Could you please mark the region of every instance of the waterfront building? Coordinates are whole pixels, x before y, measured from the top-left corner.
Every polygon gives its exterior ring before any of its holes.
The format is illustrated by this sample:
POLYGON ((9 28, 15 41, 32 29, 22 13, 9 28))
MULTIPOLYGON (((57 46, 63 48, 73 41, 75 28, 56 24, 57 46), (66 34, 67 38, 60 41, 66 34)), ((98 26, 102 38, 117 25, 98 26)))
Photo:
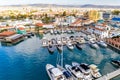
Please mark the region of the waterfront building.
POLYGON ((26 34, 26 31, 24 27, 20 27, 18 28, 17 29, 17 33, 20 34, 26 34))
POLYGON ((1 33, 0 32, 0 37, 7 37, 15 34, 15 32, 11 31, 5 31, 1 33))
POLYGON ((55 28, 54 23, 50 23, 46 24, 42 23, 36 23, 35 26, 45 28, 54 28, 54 26, 55 28))
POLYGON ((76 27, 82 26, 82 19, 76 19, 76 21, 70 24, 71 25, 69 26, 76 27))
POLYGON ((98 24, 94 26, 87 27, 87 31, 96 35, 100 38, 102 39, 105 38, 109 37, 110 26, 109 26, 105 24, 98 24))

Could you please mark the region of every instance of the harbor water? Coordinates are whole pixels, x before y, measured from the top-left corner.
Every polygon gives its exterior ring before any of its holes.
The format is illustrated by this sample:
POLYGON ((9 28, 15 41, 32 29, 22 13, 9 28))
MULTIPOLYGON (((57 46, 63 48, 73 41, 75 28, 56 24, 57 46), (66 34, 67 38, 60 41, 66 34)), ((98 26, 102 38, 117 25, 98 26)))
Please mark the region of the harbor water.
MULTIPOLYGON (((47 48, 43 48, 41 44, 41 37, 37 36, 35 36, 33 37, 23 41, 16 45, 12 46, 6 46, 1 44, 0 47, 0 80, 49 80, 49 78, 46 71, 45 67, 48 63, 53 65, 56 66, 57 55, 59 54, 58 50, 56 49, 54 53, 52 54, 48 52, 47 48)), ((70 51, 66 46, 64 46, 63 53, 64 57, 63 55, 64 64, 70 64, 71 66, 72 61, 78 62, 81 63, 96 64, 100 70, 100 71, 102 74, 103 75, 113 71, 117 69, 117 68, 110 63, 110 60, 111 58, 116 59, 120 59, 120 55, 119 52, 114 52, 116 51, 109 49, 111 48, 100 48, 96 50, 97 49, 92 49, 88 44, 84 44, 82 45, 83 49, 84 50, 80 50, 75 47, 74 50, 70 51)), ((117 77, 111 80, 120 80, 120 76, 117 77)))

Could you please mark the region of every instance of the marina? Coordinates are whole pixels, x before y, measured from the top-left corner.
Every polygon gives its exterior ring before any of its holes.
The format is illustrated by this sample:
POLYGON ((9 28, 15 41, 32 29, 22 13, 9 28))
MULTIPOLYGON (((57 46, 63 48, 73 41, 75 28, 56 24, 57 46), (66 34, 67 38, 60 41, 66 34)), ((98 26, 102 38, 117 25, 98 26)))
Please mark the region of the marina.
MULTIPOLYGON (((109 0, 104 2, 94 1, 93 2, 88 0, 82 1, 68 0, 70 1, 42 1, 40 0, 35 2, 31 0, 26 2, 24 1, 14 1, 10 0, 12 1, 7 3, 1 0, 0 9, 0 80, 120 80, 120 12, 120 8, 119 4, 109 0)), ((120 1, 115 1, 118 2, 120 1)))
MULTIPOLYGON (((56 48, 53 54, 49 53, 47 49, 46 48, 42 48, 42 45, 40 45, 42 41, 39 37, 34 36, 34 37, 28 39, 15 46, 7 47, 1 45, 0 47, 1 51, 1 57, 0 55, 1 61, 1 63, 4 63, 0 65, 0 68, 4 70, 0 70, 2 73, 0 73, 0 79, 3 80, 9 79, 10 80, 16 80, 16 78, 12 76, 16 76, 18 77, 17 78, 17 80, 26 80, 26 78, 30 80, 36 79, 39 80, 43 79, 48 80, 49 80, 49 78, 45 70, 45 65, 49 63, 54 65, 55 66, 56 66, 56 62, 57 58, 56 58, 59 53, 56 48), (3 73, 6 72, 6 71, 9 73, 7 78, 6 78, 3 73), (25 77, 22 75, 26 75, 26 77, 25 77), (27 43, 31 43, 32 44, 27 44, 27 43), (11 49, 10 53, 8 50, 10 50, 11 49), (17 76, 18 75, 16 74, 20 75, 22 76, 18 76, 17 76), (37 76, 42 75, 39 77, 37 76), (21 65, 22 63, 23 67, 21 65), (33 69, 32 70, 32 71, 29 70, 33 69), (10 62, 7 61, 9 60, 10 62), (43 52, 44 50, 44 54, 43 52), (12 53, 12 57, 11 55, 12 53), (28 45, 25 45, 26 44, 28 45), (21 46, 23 47, 20 47, 21 46), (30 75, 31 74, 33 75, 30 75)), ((64 58, 64 67, 66 63, 71 65, 72 62, 75 61, 79 63, 84 62, 88 64, 96 64, 100 70, 100 71, 102 75, 106 75, 106 74, 114 71, 118 69, 116 68, 110 63, 110 59, 113 58, 119 59, 119 53, 117 53, 113 51, 108 48, 104 48, 106 49, 99 47, 101 48, 97 50, 93 49, 86 44, 83 44, 82 47, 82 51, 76 48, 72 51, 68 50, 67 47, 64 46, 63 48, 64 58), (82 58, 83 57, 85 58, 82 58)), ((117 79, 117 77, 114 79, 112 80, 119 80, 119 75, 117 79)))

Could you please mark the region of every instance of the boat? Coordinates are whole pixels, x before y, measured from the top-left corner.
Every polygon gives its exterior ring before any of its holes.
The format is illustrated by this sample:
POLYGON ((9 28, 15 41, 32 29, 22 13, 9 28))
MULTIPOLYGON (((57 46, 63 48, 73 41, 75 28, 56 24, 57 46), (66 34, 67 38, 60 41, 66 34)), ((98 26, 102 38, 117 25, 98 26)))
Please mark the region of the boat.
POLYGON ((74 48, 74 47, 69 40, 66 44, 66 47, 67 45, 68 49, 73 50, 74 48))
POLYGON ((76 62, 72 62, 73 67, 74 66, 78 66, 78 67, 84 75, 84 79, 87 80, 92 80, 92 76, 90 72, 92 71, 90 69, 88 65, 89 64, 83 63, 80 64, 76 62))
POLYGON ((67 29, 67 33, 70 34, 72 33, 70 29, 67 29))
POLYGON ((102 47, 107 47, 107 44, 103 41, 99 41, 96 43, 102 47))
POLYGON ((80 43, 85 43, 85 40, 83 36, 80 36, 80 43))
POLYGON ((49 64, 46 65, 46 70, 48 74, 48 76, 49 76, 51 80, 65 80, 64 76, 62 72, 59 68, 55 68, 53 65, 49 64))
POLYGON ((51 36, 54 32, 53 29, 51 29, 50 32, 51 36))
POLYGON ((62 45, 59 44, 57 45, 56 46, 59 51, 62 51, 62 45))
POLYGON ((120 67, 120 60, 111 60, 111 63, 116 66, 119 67, 120 67))
POLYGON ((58 32, 56 33, 61 34, 61 31, 59 30, 56 31, 58 32))
POLYGON ((58 67, 62 72, 65 77, 65 80, 74 80, 74 79, 71 73, 67 70, 59 65, 57 65, 57 69, 58 67))
POLYGON ((57 34, 57 30, 55 28, 53 32, 55 35, 57 34))
POLYGON ((32 35, 28 33, 26 34, 27 38, 31 38, 32 35))
POLYGON ((87 41, 89 41, 92 37, 90 35, 87 35, 87 36, 83 38, 87 41))
POLYGON ((76 36, 75 39, 76 42, 80 42, 80 37, 78 36, 76 36))
POLYGON ((89 44, 90 46, 91 47, 95 49, 98 49, 99 48, 97 44, 92 40, 92 42, 91 40, 89 44))
POLYGON ((32 36, 36 35, 32 32, 30 32, 26 33, 32 36))
POLYGON ((61 44, 60 45, 62 44, 61 38, 57 38, 56 40, 57 44, 61 44))
POLYGON ((102 76, 100 72, 99 71, 99 70, 95 64, 93 64, 89 65, 89 66, 91 70, 91 73, 92 75, 95 79, 101 77, 102 76))
POLYGON ((78 49, 82 50, 81 44, 79 42, 75 42, 77 43, 75 44, 78 49))
POLYGON ((42 46, 45 47, 48 45, 48 40, 47 39, 43 39, 42 42, 42 46))
POLYGON ((56 39, 52 38, 54 39, 51 39, 51 44, 56 45, 57 43, 56 39))
POLYGON ((73 75, 75 79, 81 79, 82 80, 84 76, 83 75, 81 72, 81 71, 77 66, 73 66, 66 64, 65 66, 66 70, 67 70, 73 75))
POLYGON ((61 40, 63 44, 66 44, 67 42, 66 38, 67 39, 66 37, 62 37, 61 40))
POLYGON ((53 53, 55 49, 55 46, 54 45, 50 45, 47 47, 49 52, 53 53))

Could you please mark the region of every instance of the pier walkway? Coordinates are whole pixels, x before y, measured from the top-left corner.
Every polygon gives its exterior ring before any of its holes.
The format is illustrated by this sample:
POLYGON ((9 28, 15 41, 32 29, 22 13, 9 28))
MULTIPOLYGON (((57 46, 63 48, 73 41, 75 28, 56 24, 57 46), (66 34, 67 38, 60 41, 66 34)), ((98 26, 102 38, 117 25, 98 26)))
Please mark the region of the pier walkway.
POLYGON ((120 75, 120 68, 118 69, 117 70, 107 74, 95 80, 109 80, 119 75, 120 75))

